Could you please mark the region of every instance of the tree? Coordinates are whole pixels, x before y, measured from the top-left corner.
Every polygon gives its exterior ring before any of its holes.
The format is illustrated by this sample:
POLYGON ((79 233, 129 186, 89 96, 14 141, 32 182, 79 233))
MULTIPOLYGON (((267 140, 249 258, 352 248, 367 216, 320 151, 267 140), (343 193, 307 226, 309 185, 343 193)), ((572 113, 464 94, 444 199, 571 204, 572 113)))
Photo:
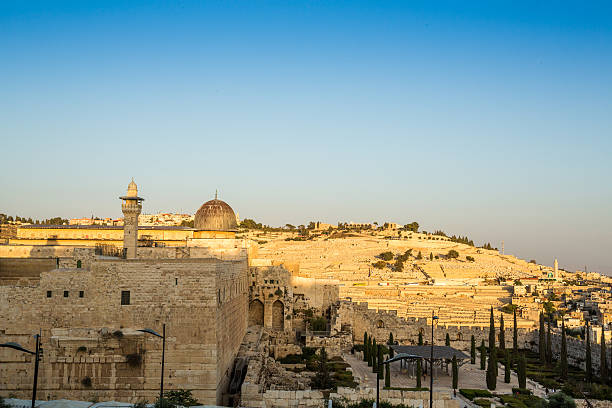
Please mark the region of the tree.
POLYGON ((422 359, 418 359, 417 361, 416 376, 416 388, 421 388, 422 386, 421 382, 422 376, 422 359))
POLYGON ((363 361, 368 361, 368 336, 367 332, 364 332, 363 349, 363 361))
POLYGON ((526 387, 526 365, 525 358, 524 354, 521 353, 518 363, 518 373, 517 371, 518 378, 518 382, 519 388, 521 388, 525 389, 526 387))
POLYGON ((539 339, 539 345, 538 343, 540 361, 543 365, 546 361, 546 355, 545 332, 544 317, 542 313, 540 313, 539 320, 540 318, 539 339))
POLYGON ((504 367, 505 365, 504 378, 504 382, 506 383, 510 383, 511 379, 511 364, 512 366, 510 355, 510 353, 506 348, 505 353, 505 362, 504 367))
POLYGON ((368 366, 371 367, 373 362, 372 356, 373 358, 373 352, 372 339, 369 335, 368 337, 368 366))
POLYGON ((429 257, 430 261, 433 261, 434 257, 432 252, 430 252, 430 256, 429 257))
POLYGON ((327 362, 327 354, 325 348, 321 348, 318 359, 317 371, 311 383, 312 388, 317 389, 327 389, 331 388, 332 384, 331 375, 330 377, 329 368, 327 362))
POLYGON ((481 340, 480 351, 480 368, 481 370, 485 370, 486 366, 486 349, 484 341, 484 339, 481 340))
POLYGON ((561 343, 560 362, 561 374, 561 378, 565 380, 567 379, 568 370, 567 353, 567 347, 564 320, 562 320, 562 338, 561 343))
POLYGON ((193 398, 191 390, 179 389, 175 390, 168 391, 164 393, 164 400, 172 406, 181 406, 185 407, 201 405, 194 396, 193 398))
POLYGON ((422 332, 419 332, 418 339, 418 345, 423 345, 423 336, 422 332))
POLYGON ((501 314, 500 317, 500 325, 499 342, 499 346, 501 350, 505 350, 505 329, 504 325, 503 314, 501 314))
POLYGON ((458 387, 458 367, 457 360, 455 355, 453 355, 452 362, 452 386, 455 391, 458 387))
POLYGON ((518 356, 518 334, 517 321, 516 308, 514 308, 513 315, 513 352, 514 356, 518 356))
POLYGON ((487 388, 490 390, 496 390, 497 365, 495 337, 495 330, 493 309, 491 306, 490 313, 489 343, 489 352, 487 370, 486 374, 486 378, 487 388))
POLYGON ((447 254, 447 258, 451 259, 455 259, 459 257, 459 253, 455 250, 449 250, 449 252, 447 254))
POLYGON ((421 252, 420 250, 416 258, 418 260, 424 259, 423 258, 423 257, 421 252))
POLYGON ((549 315, 547 330, 547 337, 546 342, 547 340, 546 349, 546 359, 548 365, 552 364, 552 359, 553 353, 552 349, 551 328, 551 319, 549 315))
POLYGON ((591 384, 593 376, 592 358, 591 351, 590 332, 589 327, 588 320, 585 328, 586 332, 586 353, 585 351, 586 357, 585 363, 586 377, 586 381, 591 384))
POLYGON ((476 360, 476 349, 475 338, 473 334, 471 337, 471 348, 470 352, 471 364, 475 364, 476 360))
POLYGON ((385 386, 386 388, 390 388, 391 384, 390 383, 390 364, 385 364, 385 386))
POLYGON ((391 358, 394 356, 394 352, 392 348, 391 347, 394 343, 393 335, 390 331, 389 336, 388 344, 389 346, 389 358, 391 358))
POLYGON ((449 346, 450 348, 450 338, 449 333, 446 333, 445 342, 445 346, 449 346))
POLYGON ((602 329, 601 337, 600 360, 600 378, 602 382, 603 383, 607 381, 608 377, 608 366, 606 352, 606 344, 604 330, 602 329))

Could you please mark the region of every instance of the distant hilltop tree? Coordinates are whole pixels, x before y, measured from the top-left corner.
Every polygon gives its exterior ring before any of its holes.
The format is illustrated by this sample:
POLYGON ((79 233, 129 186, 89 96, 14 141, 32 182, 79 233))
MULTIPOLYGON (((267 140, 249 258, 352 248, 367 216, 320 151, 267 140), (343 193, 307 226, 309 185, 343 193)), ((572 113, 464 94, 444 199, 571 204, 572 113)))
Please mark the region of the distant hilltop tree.
POLYGON ((416 222, 414 222, 404 225, 404 229, 408 231, 415 232, 415 233, 418 232, 419 226, 420 225, 416 222))
POLYGON ((185 227, 189 227, 193 228, 194 226, 194 220, 183 220, 180 225, 181 226, 185 227))
POLYGON ((447 252, 447 257, 450 259, 458 258, 459 257, 459 253, 455 250, 449 250, 448 254, 447 252))
POLYGON ((251 229, 263 229, 263 227, 261 223, 256 223, 254 220, 250 219, 245 219, 240 223, 240 227, 242 228, 251 229))
POLYGON ((13 223, 41 224, 50 225, 61 225, 68 224, 68 220, 60 217, 54 217, 52 218, 34 222, 34 220, 30 217, 12 216, 4 214, 0 214, 0 224, 13 223))

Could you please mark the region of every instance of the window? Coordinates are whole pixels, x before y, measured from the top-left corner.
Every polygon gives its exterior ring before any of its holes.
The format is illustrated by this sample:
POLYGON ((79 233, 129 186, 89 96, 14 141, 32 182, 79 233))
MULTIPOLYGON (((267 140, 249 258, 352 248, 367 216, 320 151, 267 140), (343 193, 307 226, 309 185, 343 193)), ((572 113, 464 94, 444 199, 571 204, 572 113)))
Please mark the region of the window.
POLYGON ((130 291, 121 291, 121 305, 130 305, 130 291))
POLYGON ((69 291, 64 291, 64 296, 65 298, 69 297, 69 291))
POLYGON ((79 298, 83 298, 84 296, 84 291, 79 291, 79 298))
POLYGON ((49 298, 53 297, 52 296, 52 291, 47 291, 46 293, 46 297, 49 298))

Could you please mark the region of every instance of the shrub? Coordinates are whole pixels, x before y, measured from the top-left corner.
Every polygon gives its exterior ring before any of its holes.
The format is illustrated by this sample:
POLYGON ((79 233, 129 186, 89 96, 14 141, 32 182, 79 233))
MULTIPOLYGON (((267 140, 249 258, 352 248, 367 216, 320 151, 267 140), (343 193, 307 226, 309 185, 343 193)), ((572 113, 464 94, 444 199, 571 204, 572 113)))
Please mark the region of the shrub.
POLYGON ((77 348, 77 353, 82 352, 86 352, 87 350, 88 349, 84 346, 81 346, 77 348))
POLYGON ((466 256, 466 260, 470 262, 474 262, 475 260, 475 258, 471 256, 466 256))
POLYGON ((377 257, 385 261, 391 261, 394 257, 393 253, 389 251, 387 251, 378 255, 377 257))
POLYGON ((191 390, 179 389, 177 390, 172 390, 164 393, 164 399, 168 402, 173 406, 183 406, 185 407, 199 405, 201 404, 192 396, 191 390))
POLYGON ((123 337, 123 332, 121 330, 117 330, 112 333, 113 337, 117 338, 119 339, 123 337))
POLYGON ((379 269, 384 269, 386 267, 387 263, 383 261, 378 261, 374 263, 372 263, 372 265, 373 267, 379 269))
POLYGON ((4 398, 0 396, 0 408, 10 408, 10 406, 4 402, 4 398))
POLYGON ((460 389, 460 394, 467 398, 471 400, 475 400, 473 399, 479 397, 489 398, 493 396, 491 392, 487 390, 479 389, 460 389))
POLYGON ((91 387, 92 385, 92 380, 88 375, 81 380, 81 384, 85 387, 91 387))
POLYGON ((447 257, 450 259, 457 258, 459 257, 459 253, 455 250, 449 250, 448 254, 447 252, 447 257))
POLYGON ((139 400, 139 401, 133 404, 132 408, 147 408, 148 402, 147 400, 139 400))
POLYGON ((473 400, 473 403, 480 406, 484 408, 489 408, 491 405, 491 400, 482 398, 477 398, 473 400))
POLYGON ((521 388, 513 387, 512 389, 512 393, 515 394, 526 395, 530 395, 532 394, 531 391, 525 388, 521 388))
POLYGON ((549 398, 549 408, 576 408, 575 400, 562 392, 558 392, 553 394, 549 398))

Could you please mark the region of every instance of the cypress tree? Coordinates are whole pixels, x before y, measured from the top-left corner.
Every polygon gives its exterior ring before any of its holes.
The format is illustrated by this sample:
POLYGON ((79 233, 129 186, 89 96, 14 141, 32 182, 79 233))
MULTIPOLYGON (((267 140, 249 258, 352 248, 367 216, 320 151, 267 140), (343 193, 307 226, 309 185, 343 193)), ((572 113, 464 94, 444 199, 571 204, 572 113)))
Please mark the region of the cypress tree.
POLYGON ((551 317, 549 314, 548 321, 547 331, 546 346, 546 360, 549 365, 552 364, 553 354, 552 346, 551 331, 551 317))
POLYGON ((585 366, 586 372, 586 379, 587 383, 592 383, 593 373, 592 361, 591 348, 590 336, 588 320, 585 328, 586 332, 585 336, 586 338, 586 359, 585 363, 586 367, 585 366))
POLYGON ((476 347, 475 338, 473 334, 471 337, 471 351, 470 349, 471 364, 475 364, 476 360, 476 347))
POLYGON ((518 334, 517 321, 516 308, 514 308, 513 315, 513 352, 514 356, 518 356, 518 334))
POLYGON ((562 320, 562 335, 561 346, 560 359, 561 377, 563 380, 567 379, 568 372, 567 351, 566 335, 565 330, 564 320, 562 320))
POLYGON ((386 388, 390 388, 391 384, 390 383, 390 364, 386 364, 385 367, 385 386, 386 388))
POLYGON ((486 349, 484 341, 484 340, 485 339, 481 340, 480 351, 480 368, 481 370, 485 370, 486 366, 486 349))
POLYGON ((539 345, 538 343, 539 351, 540 361, 543 365, 546 361, 546 355, 545 334, 544 317, 542 313, 540 313, 539 320, 540 320, 539 337, 539 345))
POLYGON ((421 382, 422 378, 422 359, 418 359, 417 361, 416 376, 416 388, 421 388, 422 386, 421 382))
POLYGON ((446 333, 445 342, 445 346, 450 346, 450 338, 449 333, 446 333))
POLYGON ((373 358, 373 352, 372 341, 371 337, 368 337, 368 366, 371 367, 373 362, 372 356, 373 358))
POLYGON ((525 389, 526 387, 526 366, 525 357, 522 353, 519 358, 518 365, 518 382, 519 388, 521 388, 525 389))
POLYGON ((601 342, 600 355, 600 379, 602 383, 606 382, 608 378, 608 366, 606 352, 606 347, 605 336, 604 331, 602 326, 601 342))
POLYGON ((486 374, 486 378, 487 388, 490 390, 495 390, 496 388, 497 365, 496 360, 495 328, 494 321, 493 308, 491 307, 489 335, 489 352, 487 370, 486 374))
POLYGON ((378 347, 376 341, 374 337, 372 344, 372 372, 375 373, 378 371, 377 359, 378 355, 378 347))
POLYGON ((504 325, 503 312, 500 316, 500 324, 499 343, 499 347, 502 351, 506 349, 505 344, 505 329, 504 325))
POLYGON ((418 339, 418 345, 423 345, 423 336, 422 332, 419 332, 418 339))
POLYGON ((458 387, 458 367, 457 360, 455 355, 453 355, 452 362, 452 386, 455 391, 458 387))
POLYGON ((507 350, 505 350, 505 361, 504 382, 506 383, 510 383, 511 379, 511 365, 510 352, 507 350))
POLYGON ((367 332, 364 332, 363 352, 363 361, 368 361, 368 336, 367 332))
POLYGON ((394 352, 392 348, 390 346, 394 344, 394 340, 393 335, 390 331, 389 336, 388 344, 389 346, 389 358, 395 357, 394 356, 394 352))

